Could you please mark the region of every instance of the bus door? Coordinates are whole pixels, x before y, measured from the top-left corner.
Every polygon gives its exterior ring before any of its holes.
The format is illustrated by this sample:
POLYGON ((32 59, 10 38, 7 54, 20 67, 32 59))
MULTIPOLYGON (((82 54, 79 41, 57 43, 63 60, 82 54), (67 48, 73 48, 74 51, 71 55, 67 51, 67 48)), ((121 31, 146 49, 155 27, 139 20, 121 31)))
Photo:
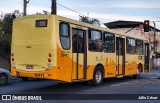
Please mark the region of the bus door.
POLYGON ((73 60, 72 63, 72 80, 83 79, 87 78, 86 77, 86 35, 85 31, 78 29, 72 29, 72 53, 73 51, 72 60, 73 60))
POLYGON ((147 43, 145 43, 145 56, 144 60, 145 58, 144 62, 145 60, 144 66, 145 68, 144 69, 145 71, 149 71, 149 44, 147 43))
POLYGON ((116 37, 116 63, 117 61, 116 65, 117 63, 117 68, 116 75, 124 75, 125 71, 125 39, 123 38, 116 37))

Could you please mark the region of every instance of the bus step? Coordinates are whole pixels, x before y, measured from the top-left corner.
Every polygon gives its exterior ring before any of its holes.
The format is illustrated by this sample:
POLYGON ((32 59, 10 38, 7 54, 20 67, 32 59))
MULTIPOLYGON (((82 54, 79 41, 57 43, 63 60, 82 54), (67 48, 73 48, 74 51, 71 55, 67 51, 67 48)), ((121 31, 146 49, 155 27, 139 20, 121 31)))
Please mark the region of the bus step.
POLYGON ((124 75, 117 75, 116 78, 123 78, 124 75))
POLYGON ((82 82, 87 80, 85 79, 76 79, 72 80, 72 82, 82 82))

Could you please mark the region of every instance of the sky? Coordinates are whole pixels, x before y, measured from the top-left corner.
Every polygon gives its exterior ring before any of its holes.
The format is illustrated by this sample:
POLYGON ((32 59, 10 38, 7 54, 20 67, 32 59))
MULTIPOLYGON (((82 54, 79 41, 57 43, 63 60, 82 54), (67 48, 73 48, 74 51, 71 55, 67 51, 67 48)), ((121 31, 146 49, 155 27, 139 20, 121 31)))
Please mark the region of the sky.
MULTIPOLYGON (((57 0, 57 4, 58 3, 67 7, 82 14, 90 17, 99 19, 102 23, 112 22, 115 21, 119 20, 134 21, 139 21, 143 22, 144 20, 148 20, 152 21, 150 23, 153 27, 153 21, 160 21, 160 0, 57 0)), ((46 10, 50 12, 51 4, 51 0, 30 0, 30 1, 27 7, 27 13, 30 14, 34 14, 37 12, 41 12, 44 10, 46 10)), ((0 0, 0 14, 3 13, 9 13, 14 11, 15 10, 20 10, 22 13, 23 9, 23 0, 0 0)), ((69 10, 59 5, 57 5, 57 14, 62 16, 77 20, 79 20, 79 14, 69 10)), ((156 22, 156 28, 160 29, 160 22, 156 22)))

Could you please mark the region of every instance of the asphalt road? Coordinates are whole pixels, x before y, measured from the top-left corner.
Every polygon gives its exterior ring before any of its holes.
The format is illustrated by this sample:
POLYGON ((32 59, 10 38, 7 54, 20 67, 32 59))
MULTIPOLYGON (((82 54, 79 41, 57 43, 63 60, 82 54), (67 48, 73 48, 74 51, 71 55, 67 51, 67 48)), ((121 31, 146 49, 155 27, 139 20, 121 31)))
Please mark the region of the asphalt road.
MULTIPOLYGON (((103 85, 97 87, 93 87, 86 84, 88 83, 83 82, 75 83, 59 83, 55 81, 49 80, 38 80, 32 79, 28 81, 24 82, 20 79, 16 79, 12 80, 5 86, 1 86, 0 89, 0 94, 40 94, 38 95, 45 94, 91 94, 160 94, 160 79, 158 79, 159 75, 157 76, 156 77, 154 73, 150 74, 143 74, 140 79, 135 79, 131 77, 119 78, 118 79, 116 78, 105 79, 103 85)), ((142 101, 136 100, 122 100, 124 101, 119 100, 56 100, 52 101, 49 100, 45 101, 39 101, 38 102, 39 103, 43 102, 62 103, 68 103, 72 102, 85 103, 85 102, 89 103, 93 102, 94 103, 102 103, 100 102, 109 103, 134 103, 160 103, 160 101, 158 100, 140 100, 142 101)), ((20 103, 23 101, 6 101, 0 101, 1 102, 7 102, 5 103, 12 102, 20 102, 20 103)), ((28 103, 33 102, 37 102, 37 101, 24 101, 22 102, 27 102, 28 103)), ((83 99, 83 95, 82 98, 83 99)))

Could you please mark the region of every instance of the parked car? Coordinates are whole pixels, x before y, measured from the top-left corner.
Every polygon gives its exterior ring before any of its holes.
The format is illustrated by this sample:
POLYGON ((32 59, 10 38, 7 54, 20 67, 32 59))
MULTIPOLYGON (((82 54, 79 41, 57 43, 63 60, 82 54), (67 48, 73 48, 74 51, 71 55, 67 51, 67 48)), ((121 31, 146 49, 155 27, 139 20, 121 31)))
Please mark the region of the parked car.
POLYGON ((8 81, 11 77, 11 75, 9 71, 2 68, 0 68, 0 85, 4 85, 8 83, 8 81))

